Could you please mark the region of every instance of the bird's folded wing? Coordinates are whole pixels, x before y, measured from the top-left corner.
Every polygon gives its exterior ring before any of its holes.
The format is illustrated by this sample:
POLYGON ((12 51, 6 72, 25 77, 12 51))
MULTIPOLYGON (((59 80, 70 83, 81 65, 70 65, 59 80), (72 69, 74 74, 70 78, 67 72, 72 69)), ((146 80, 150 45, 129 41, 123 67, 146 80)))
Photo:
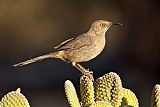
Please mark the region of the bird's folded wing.
POLYGON ((54 48, 58 50, 60 48, 66 44, 70 41, 74 39, 75 38, 72 38, 68 39, 56 46, 54 48))
POLYGON ((54 48, 57 50, 72 50, 84 47, 85 46, 90 45, 91 41, 90 38, 91 37, 84 34, 81 35, 77 37, 78 38, 72 39, 72 38, 63 42, 59 45, 54 48))

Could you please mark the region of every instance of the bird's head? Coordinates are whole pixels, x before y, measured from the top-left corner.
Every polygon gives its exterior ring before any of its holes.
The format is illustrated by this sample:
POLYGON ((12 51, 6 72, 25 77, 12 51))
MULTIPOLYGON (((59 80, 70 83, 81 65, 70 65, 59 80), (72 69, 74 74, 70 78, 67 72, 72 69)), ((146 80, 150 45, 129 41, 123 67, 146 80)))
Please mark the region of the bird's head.
POLYGON ((108 21, 104 20, 100 20, 93 22, 89 31, 94 31, 95 33, 99 35, 100 34, 101 35, 105 35, 106 32, 111 26, 116 25, 122 25, 122 24, 108 21))

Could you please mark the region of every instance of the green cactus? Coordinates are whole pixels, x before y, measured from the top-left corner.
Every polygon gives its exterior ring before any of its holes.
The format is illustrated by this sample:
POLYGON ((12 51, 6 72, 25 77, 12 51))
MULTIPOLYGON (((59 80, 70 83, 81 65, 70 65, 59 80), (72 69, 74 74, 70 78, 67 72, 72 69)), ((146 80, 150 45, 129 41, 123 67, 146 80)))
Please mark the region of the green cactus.
MULTIPOLYGON (((109 73, 104 75, 105 76, 100 77, 95 81, 93 83, 92 78, 91 78, 86 75, 82 75, 80 79, 80 87, 81 101, 80 103, 74 86, 71 81, 67 80, 64 85, 66 96, 71 107, 139 107, 138 100, 133 92, 130 90, 122 87, 121 79, 120 78, 116 73, 112 72, 109 73)), ((0 107, 30 107, 28 101, 24 95, 20 93, 20 88, 19 88, 15 91, 10 92, 4 96, 0 102, 0 107)), ((160 85, 158 84, 156 84, 153 89, 152 93, 151 102, 151 107, 160 107, 160 85)))
POLYGON ((123 88, 123 96, 122 100, 121 105, 120 107, 129 106, 127 105, 132 105, 134 107, 139 107, 138 102, 138 101, 135 95, 131 90, 123 88))
POLYGON ((93 103, 91 103, 93 104, 88 107, 113 107, 110 103, 103 101, 98 101, 93 103))
POLYGON ((134 93, 129 90, 122 87, 121 79, 120 78, 116 73, 111 72, 107 74, 101 77, 100 77, 93 83, 91 78, 86 75, 82 75, 80 79, 80 87, 81 99, 82 101, 80 106, 80 104, 77 96, 76 91, 72 83, 68 80, 65 83, 65 90, 68 101, 71 107, 81 107, 79 106, 86 107, 123 107, 129 105, 133 106, 138 107, 138 101, 134 93), (66 88, 66 83, 69 84, 71 84, 70 87, 66 88), (67 91, 68 90, 70 91, 67 91))
POLYGON ((30 107, 30 106, 27 99, 26 99, 24 95, 20 93, 20 88, 19 88, 15 91, 10 92, 3 97, 0 103, 0 107, 30 107))
POLYGON ((92 78, 87 77, 89 76, 82 75, 80 79, 80 88, 82 103, 83 107, 89 107, 94 101, 94 90, 93 83, 91 79, 92 78))
POLYGON ((64 88, 65 86, 65 90, 66 96, 71 107, 81 107, 79 101, 78 96, 77 98, 77 94, 75 88, 72 83, 71 81, 67 80, 65 83, 64 88))
POLYGON ((110 102, 112 106, 117 107, 119 107, 121 104, 121 100, 123 96, 122 88, 122 84, 120 78, 116 73, 111 72, 97 79, 94 84, 95 90, 95 95, 96 101, 103 101, 110 102))
POLYGON ((151 107, 160 107, 160 85, 158 84, 156 84, 153 89, 151 99, 151 107))

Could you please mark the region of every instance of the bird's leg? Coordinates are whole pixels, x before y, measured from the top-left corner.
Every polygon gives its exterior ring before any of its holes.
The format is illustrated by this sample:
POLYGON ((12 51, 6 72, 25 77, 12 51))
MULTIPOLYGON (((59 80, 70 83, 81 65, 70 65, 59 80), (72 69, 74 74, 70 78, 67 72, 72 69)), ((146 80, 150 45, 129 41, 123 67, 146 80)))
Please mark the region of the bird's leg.
POLYGON ((86 69, 78 63, 75 64, 86 73, 89 72, 87 73, 93 74, 93 72, 88 70, 90 69, 89 68, 87 69, 86 69))
POLYGON ((77 67, 77 63, 72 62, 72 66, 73 66, 79 70, 83 75, 85 72, 84 67, 83 69, 78 66, 77 67))
POLYGON ((87 76, 93 81, 94 81, 93 74, 93 72, 92 72, 88 70, 87 70, 78 63, 72 63, 72 67, 73 66, 79 70, 79 72, 80 70, 82 74, 87 76))

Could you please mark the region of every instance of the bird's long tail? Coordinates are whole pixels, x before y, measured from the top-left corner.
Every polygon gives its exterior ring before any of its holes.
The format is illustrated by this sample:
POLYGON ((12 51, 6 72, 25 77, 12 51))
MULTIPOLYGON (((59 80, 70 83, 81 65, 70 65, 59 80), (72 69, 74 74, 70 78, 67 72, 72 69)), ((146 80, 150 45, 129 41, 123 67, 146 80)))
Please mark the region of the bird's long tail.
POLYGON ((55 53, 51 53, 37 57, 23 62, 16 64, 13 65, 14 67, 19 66, 27 65, 28 64, 39 61, 50 58, 59 58, 57 57, 58 53, 58 52, 53 52, 55 53))

